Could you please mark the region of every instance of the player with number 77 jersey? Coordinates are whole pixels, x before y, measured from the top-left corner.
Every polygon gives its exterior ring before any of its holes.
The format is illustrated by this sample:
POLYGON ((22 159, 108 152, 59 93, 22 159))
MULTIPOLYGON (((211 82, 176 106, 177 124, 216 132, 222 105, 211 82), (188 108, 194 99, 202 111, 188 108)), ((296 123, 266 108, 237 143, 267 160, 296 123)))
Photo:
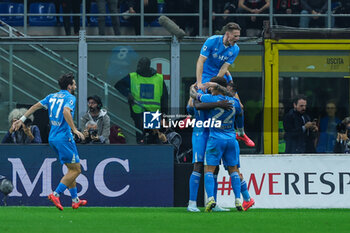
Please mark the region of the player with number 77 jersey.
POLYGON ((55 191, 47 197, 52 202, 59 210, 63 210, 59 197, 64 191, 68 188, 72 198, 72 205, 73 209, 77 209, 79 207, 87 204, 87 200, 80 200, 77 195, 76 179, 81 172, 80 160, 72 132, 84 141, 84 135, 78 131, 73 121, 76 99, 74 95, 74 92, 76 88, 76 84, 73 74, 69 73, 64 75, 59 79, 58 83, 61 89, 59 92, 50 94, 45 98, 32 106, 20 119, 13 123, 13 129, 18 130, 22 123, 32 114, 37 110, 43 108, 43 107, 48 109, 49 118, 51 127, 49 137, 49 144, 58 155, 61 163, 66 165, 69 171, 64 175, 55 191))

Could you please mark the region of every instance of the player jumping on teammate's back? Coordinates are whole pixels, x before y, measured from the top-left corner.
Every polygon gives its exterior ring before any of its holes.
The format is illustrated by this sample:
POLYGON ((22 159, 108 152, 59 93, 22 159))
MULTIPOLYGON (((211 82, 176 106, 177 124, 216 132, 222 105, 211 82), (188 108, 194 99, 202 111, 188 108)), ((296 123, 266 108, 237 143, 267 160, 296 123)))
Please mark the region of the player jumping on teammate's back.
MULTIPOLYGON (((240 33, 241 29, 239 25, 235 23, 231 22, 224 26, 225 35, 217 35, 209 37, 204 44, 201 49, 200 55, 197 61, 196 70, 196 77, 197 85, 200 90, 204 92, 206 88, 205 83, 209 81, 213 77, 224 77, 228 83, 233 82, 232 77, 228 69, 230 65, 232 65, 238 55, 240 50, 237 44, 240 37, 240 33)), ((246 145, 250 147, 254 147, 255 143, 245 134, 243 128, 239 128, 237 131, 237 139, 243 141, 246 145)), ((239 100, 237 92, 234 97, 235 97, 239 100)), ((239 116, 243 118, 243 115, 239 116)), ((241 103, 239 104, 243 107, 241 103)))
MULTIPOLYGON (((213 174, 217 165, 219 165, 221 158, 228 169, 231 179, 232 188, 235 196, 235 205, 237 209, 242 212, 243 208, 240 201, 241 183, 238 167, 239 167, 239 146, 236 137, 234 127, 234 121, 235 115, 241 113, 241 106, 237 98, 226 96, 216 87, 209 87, 208 90, 213 94, 203 94, 197 93, 195 96, 191 94, 191 97, 202 102, 216 102, 222 100, 228 100, 234 107, 228 110, 216 108, 209 111, 208 116, 210 118, 214 118, 222 122, 221 127, 214 127, 209 129, 209 137, 206 148, 204 161, 205 167, 205 187, 209 200, 206 206, 206 211, 209 212, 216 206, 214 195, 214 176, 213 174)), ((221 85, 222 86, 226 87, 227 83, 224 78, 214 77, 210 81, 221 85)))
POLYGON ((55 191, 47 197, 52 202, 59 210, 63 210, 59 197, 68 187, 72 200, 72 208, 76 209, 87 204, 87 200, 80 200, 77 194, 76 179, 81 172, 80 160, 72 132, 77 135, 80 139, 84 140, 84 135, 78 131, 73 121, 76 99, 74 95, 74 92, 76 88, 76 84, 73 74, 69 73, 64 75, 59 79, 58 83, 61 89, 59 92, 50 94, 45 98, 32 106, 20 119, 14 122, 12 126, 14 130, 18 130, 21 124, 32 114, 37 110, 44 107, 48 109, 51 128, 49 136, 49 144, 58 155, 61 163, 66 165, 69 171, 64 175, 55 191))

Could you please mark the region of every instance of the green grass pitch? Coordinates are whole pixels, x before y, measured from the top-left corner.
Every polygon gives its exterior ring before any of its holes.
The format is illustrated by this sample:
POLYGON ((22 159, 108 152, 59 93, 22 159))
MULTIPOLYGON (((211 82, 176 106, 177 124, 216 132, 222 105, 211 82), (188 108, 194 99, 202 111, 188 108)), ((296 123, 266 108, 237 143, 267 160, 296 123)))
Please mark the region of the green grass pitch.
POLYGON ((234 209, 229 212, 220 212, 204 213, 202 208, 202 213, 188 213, 185 208, 104 208, 84 207, 77 210, 73 210, 67 206, 62 212, 53 207, 0 207, 0 233, 39 233, 43 232, 48 233, 108 233, 113 232, 124 233, 164 233, 177 232, 182 233, 227 232, 248 233, 252 232, 263 233, 323 233, 350 233, 350 209, 251 209, 246 212, 238 212, 234 209))

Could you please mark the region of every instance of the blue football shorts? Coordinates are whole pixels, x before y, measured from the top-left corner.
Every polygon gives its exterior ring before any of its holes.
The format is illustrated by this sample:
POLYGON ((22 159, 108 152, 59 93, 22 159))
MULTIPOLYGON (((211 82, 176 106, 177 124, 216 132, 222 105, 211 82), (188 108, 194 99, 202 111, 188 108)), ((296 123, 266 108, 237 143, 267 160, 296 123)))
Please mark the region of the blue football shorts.
POLYGON ((69 141, 50 141, 49 143, 50 145, 59 156, 59 161, 60 159, 61 164, 70 163, 79 163, 80 161, 76 145, 73 139, 69 141))
POLYGON ((239 145, 236 139, 221 139, 210 137, 209 137, 206 148, 204 165, 216 166, 220 164, 220 160, 222 159, 224 165, 227 166, 234 166, 239 165, 239 145))

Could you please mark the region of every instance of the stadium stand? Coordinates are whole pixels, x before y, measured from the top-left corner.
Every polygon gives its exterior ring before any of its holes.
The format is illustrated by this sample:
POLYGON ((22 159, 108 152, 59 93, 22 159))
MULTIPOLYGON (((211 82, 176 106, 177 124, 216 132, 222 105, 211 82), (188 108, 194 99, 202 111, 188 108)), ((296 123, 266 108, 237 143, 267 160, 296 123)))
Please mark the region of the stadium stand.
MULTIPOLYGON (((8 3, 3 2, 5 3, 0 3, 0 14, 23 14, 24 12, 24 5, 19 3, 12 3, 6 2, 8 3)), ((7 23, 11 26, 23 26, 23 16, 18 16, 11 15, 7 16, 0 16, 0 19, 7 23)))
POLYGON ((39 3, 34 3, 30 4, 30 6, 29 13, 36 14, 43 14, 42 16, 29 16, 29 25, 32 26, 54 26, 58 23, 55 16, 45 16, 44 14, 54 14, 56 13, 56 9, 54 4, 52 3, 45 3, 41 2, 39 3))

